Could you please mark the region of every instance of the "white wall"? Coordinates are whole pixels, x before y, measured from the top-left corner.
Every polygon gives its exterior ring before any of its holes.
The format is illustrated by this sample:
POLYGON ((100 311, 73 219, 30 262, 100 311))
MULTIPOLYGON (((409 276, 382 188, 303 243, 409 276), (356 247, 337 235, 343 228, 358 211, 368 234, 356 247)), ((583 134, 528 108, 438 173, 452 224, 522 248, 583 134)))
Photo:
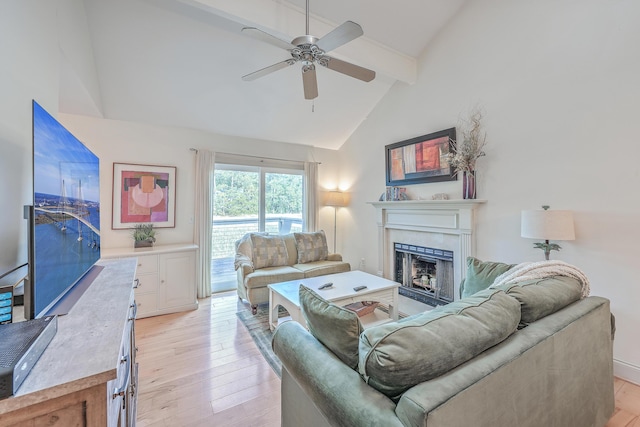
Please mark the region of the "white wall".
POLYGON ((3 0, 0 4, 0 57, 3 61, 0 69, 0 176, 3 180, 0 189, 0 273, 27 261, 26 247, 27 237, 26 222, 23 218, 23 206, 32 204, 32 99, 36 99, 47 111, 57 111, 58 99, 58 74, 59 64, 55 2, 46 2, 35 0, 3 0))
MULTIPOLYGON (((195 153, 189 148, 204 149, 220 152, 304 161, 317 161, 322 163, 319 167, 319 180, 322 186, 330 186, 337 175, 337 151, 319 149, 306 146, 219 135, 195 130, 95 118, 60 113, 59 118, 62 124, 91 149, 100 159, 100 169, 101 239, 103 248, 124 247, 133 246, 129 230, 112 230, 112 209, 113 163, 127 163, 172 166, 176 166, 176 227, 171 229, 167 228, 158 229, 157 244, 194 242, 193 232, 195 172, 194 167, 195 153)), ((325 215, 321 215, 321 227, 333 227, 332 216, 327 226, 325 215)))
POLYGON ((60 43, 60 66, 62 70, 60 80, 60 97, 59 102, 60 110, 69 113, 81 113, 98 117, 102 117, 102 107, 99 83, 93 54, 92 41, 83 0, 57 0, 58 6, 57 20, 60 43))
MULTIPOLYGON (((365 202, 376 200, 384 190, 384 145, 457 125, 476 105, 484 111, 484 124, 488 137, 487 156, 478 161, 478 197, 489 201, 478 211, 477 255, 482 259, 515 262, 542 259, 542 252, 532 248, 532 240, 520 238, 520 211, 548 204, 553 208, 574 210, 577 240, 561 243, 563 251, 551 255, 584 269, 591 281, 592 294, 608 297, 618 322, 614 350, 617 374, 640 383, 640 342, 637 338, 637 327, 640 322, 640 287, 636 286, 640 204, 637 190, 640 183, 637 115, 640 110, 640 57, 638 53, 640 3, 632 1, 570 1, 480 0, 469 2, 427 49, 421 60, 418 82, 412 86, 397 84, 341 150, 341 181, 348 184, 354 196, 350 207, 339 220, 345 258, 354 265, 364 256, 369 272, 377 271, 376 227, 373 208, 365 202)), ((430 198, 433 193, 446 192, 453 198, 461 198, 461 182, 414 185, 407 188, 413 198, 430 198)))

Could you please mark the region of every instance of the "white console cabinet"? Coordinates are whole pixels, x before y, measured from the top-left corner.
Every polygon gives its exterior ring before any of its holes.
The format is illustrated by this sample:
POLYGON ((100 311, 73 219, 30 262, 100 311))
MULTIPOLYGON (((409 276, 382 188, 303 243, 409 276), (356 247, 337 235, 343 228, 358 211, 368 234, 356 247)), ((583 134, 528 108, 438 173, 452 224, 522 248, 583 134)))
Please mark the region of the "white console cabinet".
POLYGON ((170 313, 196 309, 198 305, 195 279, 197 246, 192 244, 176 244, 172 245, 158 245, 152 248, 120 248, 104 249, 100 252, 103 258, 118 258, 137 257, 135 292, 135 299, 138 306, 137 318, 141 318, 170 313))

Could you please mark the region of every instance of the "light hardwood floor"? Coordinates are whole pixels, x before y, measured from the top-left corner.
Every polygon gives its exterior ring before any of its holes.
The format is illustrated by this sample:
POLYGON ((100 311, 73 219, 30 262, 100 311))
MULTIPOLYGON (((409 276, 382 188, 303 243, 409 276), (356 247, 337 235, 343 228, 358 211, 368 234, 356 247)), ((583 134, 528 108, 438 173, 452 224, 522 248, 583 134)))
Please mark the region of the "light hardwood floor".
MULTIPOLYGON (((238 300, 235 292, 215 295, 211 298, 200 300, 200 308, 194 311, 142 319, 136 322, 139 371, 139 393, 137 425, 141 427, 154 426, 189 427, 194 426, 263 427, 280 426, 280 381, 260 353, 247 331, 236 317, 238 300)), ((614 386, 616 395, 616 409, 607 427, 640 427, 640 387, 616 378, 614 386)))

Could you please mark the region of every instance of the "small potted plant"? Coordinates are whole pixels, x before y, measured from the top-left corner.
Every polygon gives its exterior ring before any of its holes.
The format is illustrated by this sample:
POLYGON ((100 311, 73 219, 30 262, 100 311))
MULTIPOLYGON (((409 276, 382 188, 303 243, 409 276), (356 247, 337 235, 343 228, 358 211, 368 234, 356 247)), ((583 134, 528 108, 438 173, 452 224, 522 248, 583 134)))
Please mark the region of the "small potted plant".
POLYGON ((136 224, 133 229, 132 234, 134 241, 134 248, 148 247, 152 247, 156 240, 155 236, 156 232, 153 228, 153 224, 136 224))

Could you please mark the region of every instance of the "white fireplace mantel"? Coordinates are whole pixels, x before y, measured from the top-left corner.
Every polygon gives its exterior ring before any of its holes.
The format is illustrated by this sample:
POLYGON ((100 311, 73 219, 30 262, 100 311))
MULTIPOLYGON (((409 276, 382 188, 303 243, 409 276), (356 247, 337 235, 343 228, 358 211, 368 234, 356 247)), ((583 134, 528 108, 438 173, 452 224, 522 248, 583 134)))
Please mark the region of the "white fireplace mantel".
POLYGON ((454 267, 455 295, 458 295, 458 288, 460 281, 466 276, 466 257, 475 255, 475 245, 474 230, 475 226, 474 211, 487 200, 464 200, 422 200, 379 202, 368 202, 376 208, 378 231, 378 271, 382 273, 385 278, 392 279, 394 274, 394 243, 399 239, 404 243, 450 250, 454 250, 454 267))

